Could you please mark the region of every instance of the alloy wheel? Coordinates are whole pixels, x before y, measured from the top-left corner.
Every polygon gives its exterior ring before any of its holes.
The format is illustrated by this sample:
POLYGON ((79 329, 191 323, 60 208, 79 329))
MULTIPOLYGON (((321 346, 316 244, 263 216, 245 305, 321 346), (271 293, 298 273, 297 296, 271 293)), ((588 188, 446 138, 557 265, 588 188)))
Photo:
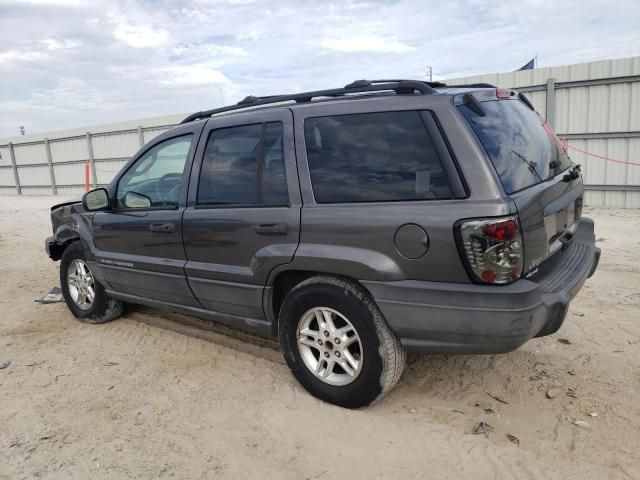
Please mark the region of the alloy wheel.
POLYGON ((88 266, 83 260, 76 259, 71 262, 67 271, 67 284, 71 298, 77 307, 83 310, 87 310, 92 307, 95 297, 95 283, 94 278, 88 266))
POLYGON ((299 321, 297 331, 297 342, 299 351, 305 365, 316 377, 325 383, 337 386, 344 386, 354 381, 362 370, 363 360, 363 350, 361 340, 355 328, 347 318, 336 310, 326 307, 315 307, 304 313, 299 321))

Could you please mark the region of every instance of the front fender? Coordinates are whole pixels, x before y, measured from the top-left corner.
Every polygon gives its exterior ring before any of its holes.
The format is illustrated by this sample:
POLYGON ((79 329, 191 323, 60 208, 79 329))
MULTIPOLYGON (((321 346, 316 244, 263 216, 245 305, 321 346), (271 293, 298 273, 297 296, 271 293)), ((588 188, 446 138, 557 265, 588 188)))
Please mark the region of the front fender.
POLYGON ((86 248, 87 255, 92 259, 93 244, 91 234, 91 230, 88 216, 78 202, 73 204, 64 204, 52 209, 51 216, 53 235, 47 238, 45 242, 45 249, 48 255, 52 260, 56 261, 60 259, 66 248, 70 243, 77 240, 81 240, 86 248))

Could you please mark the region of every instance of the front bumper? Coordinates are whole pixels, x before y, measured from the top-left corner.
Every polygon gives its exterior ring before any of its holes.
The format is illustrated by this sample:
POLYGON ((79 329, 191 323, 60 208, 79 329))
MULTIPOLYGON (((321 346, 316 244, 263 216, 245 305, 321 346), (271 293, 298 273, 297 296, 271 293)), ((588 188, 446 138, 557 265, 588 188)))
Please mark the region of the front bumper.
POLYGON ((60 259, 59 251, 60 247, 56 241, 54 236, 49 236, 45 241, 45 250, 48 257, 55 261, 60 259))
POLYGON ((578 292, 588 277, 594 273, 600 257, 600 249, 596 247, 592 220, 582 218, 573 239, 566 250, 556 253, 539 274, 502 286, 414 281, 383 282, 363 281, 363 285, 370 291, 390 326, 407 350, 434 353, 500 353, 514 350, 533 337, 551 334, 558 330, 564 321, 570 301, 578 292))

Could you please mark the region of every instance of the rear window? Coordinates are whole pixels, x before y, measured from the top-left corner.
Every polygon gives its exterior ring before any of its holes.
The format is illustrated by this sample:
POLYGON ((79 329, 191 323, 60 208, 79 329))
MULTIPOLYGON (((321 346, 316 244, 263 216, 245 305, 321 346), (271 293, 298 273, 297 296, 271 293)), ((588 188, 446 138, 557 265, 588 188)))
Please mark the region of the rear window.
POLYGON ((550 128, 544 124, 540 117, 518 100, 497 100, 480 103, 486 116, 479 115, 463 104, 458 107, 460 111, 478 137, 494 166, 507 193, 513 193, 544 181, 570 166, 570 161, 550 128))
POLYGON ((438 154, 419 111, 401 111, 318 117, 305 120, 305 141, 314 197, 317 203, 334 203, 425 200, 452 198, 452 193, 438 154))

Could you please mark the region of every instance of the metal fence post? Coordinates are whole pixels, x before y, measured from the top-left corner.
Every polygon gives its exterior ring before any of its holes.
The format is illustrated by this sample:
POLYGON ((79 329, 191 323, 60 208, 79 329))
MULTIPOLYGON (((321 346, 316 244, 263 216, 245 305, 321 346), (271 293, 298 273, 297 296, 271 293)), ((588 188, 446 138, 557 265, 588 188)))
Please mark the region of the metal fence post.
POLYGON ((49 139, 45 137, 44 143, 47 159, 49 169, 52 192, 53 195, 57 195, 57 188, 54 169, 52 159, 52 154, 49 139))
POLYGON ((9 142, 8 144, 9 148, 10 157, 13 169, 15 185, 16 187, 17 194, 20 195, 22 194, 21 188, 15 156, 13 143, 9 142))
POLYGON ((556 102, 555 98, 556 80, 555 78, 548 78, 546 86, 546 123, 553 129, 555 129, 555 114, 556 102))
POLYGON ((143 128, 142 126, 138 126, 137 129, 138 133, 139 143, 140 147, 144 146, 144 137, 143 128))
POLYGON ((93 187, 96 188, 98 184, 97 177, 93 147, 92 142, 92 137, 90 132, 87 132, 86 135, 89 160, 92 176, 93 187))

